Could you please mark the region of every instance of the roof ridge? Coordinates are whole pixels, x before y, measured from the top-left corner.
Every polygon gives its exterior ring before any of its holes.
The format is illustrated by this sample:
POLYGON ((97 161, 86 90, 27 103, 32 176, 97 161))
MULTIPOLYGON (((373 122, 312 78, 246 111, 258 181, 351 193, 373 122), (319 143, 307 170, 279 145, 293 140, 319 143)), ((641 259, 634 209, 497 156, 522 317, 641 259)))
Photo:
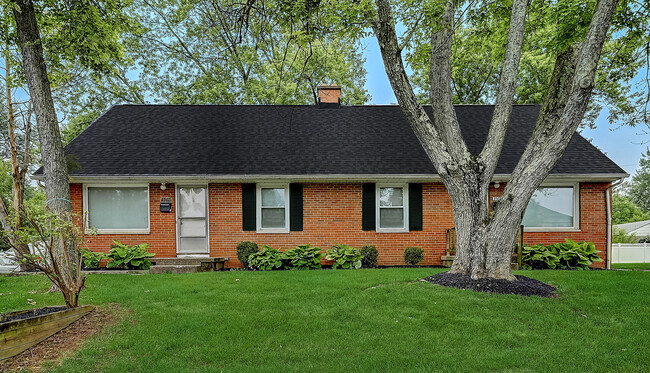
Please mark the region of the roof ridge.
MULTIPOLYGON (((310 104, 172 104, 168 103, 158 104, 144 104, 126 103, 124 104, 116 104, 112 106, 132 106, 136 107, 141 106, 146 107, 150 106, 154 107, 165 106, 178 107, 183 106, 206 107, 206 106, 227 107, 307 107, 320 108, 316 105, 310 104)), ((350 105, 341 105, 342 108, 349 107, 399 107, 399 104, 354 104, 350 105)), ((454 104, 455 107, 461 106, 464 107, 494 107, 496 104, 454 104)), ((513 104, 513 106, 539 106, 542 104, 513 104)), ((430 107, 430 104, 424 104, 423 107, 430 107)))

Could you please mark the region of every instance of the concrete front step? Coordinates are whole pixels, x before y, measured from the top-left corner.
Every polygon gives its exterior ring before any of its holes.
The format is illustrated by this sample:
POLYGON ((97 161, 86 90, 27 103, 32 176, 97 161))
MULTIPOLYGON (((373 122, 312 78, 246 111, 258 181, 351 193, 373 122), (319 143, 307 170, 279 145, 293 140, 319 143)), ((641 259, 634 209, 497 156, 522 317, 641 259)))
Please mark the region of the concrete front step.
POLYGON ((151 269, 151 273, 165 273, 169 271, 171 267, 183 267, 185 266, 198 267, 198 270, 182 269, 178 269, 185 272, 171 272, 174 273, 182 273, 205 272, 220 270, 224 269, 225 265, 229 258, 213 257, 181 257, 179 258, 152 258, 151 261, 152 264, 151 269), (153 269, 157 267, 166 267, 163 269, 153 269))
POLYGON ((153 265, 199 265, 202 263, 208 263, 223 262, 228 261, 228 258, 206 257, 187 257, 165 258, 157 258, 155 257, 150 259, 153 265))
POLYGON ((169 273, 176 274, 193 273, 200 272, 201 268, 201 265, 152 265, 150 268, 150 274, 156 274, 169 273))

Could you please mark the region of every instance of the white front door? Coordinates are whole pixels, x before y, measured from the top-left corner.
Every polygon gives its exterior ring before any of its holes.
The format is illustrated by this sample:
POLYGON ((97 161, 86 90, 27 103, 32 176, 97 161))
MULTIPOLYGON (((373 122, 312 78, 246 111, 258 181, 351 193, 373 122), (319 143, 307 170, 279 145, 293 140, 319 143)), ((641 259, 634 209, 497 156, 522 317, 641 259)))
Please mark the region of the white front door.
POLYGON ((207 214, 207 187, 178 187, 176 199, 177 203, 177 230, 178 238, 177 253, 183 255, 209 255, 207 214))

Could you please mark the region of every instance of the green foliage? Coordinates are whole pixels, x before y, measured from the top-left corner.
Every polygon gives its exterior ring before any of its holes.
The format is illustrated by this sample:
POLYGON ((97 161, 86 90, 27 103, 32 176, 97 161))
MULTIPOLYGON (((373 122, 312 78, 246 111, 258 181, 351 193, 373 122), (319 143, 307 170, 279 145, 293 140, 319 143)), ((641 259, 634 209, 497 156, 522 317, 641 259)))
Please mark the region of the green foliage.
POLYGON ((151 265, 149 258, 155 257, 155 254, 147 252, 147 248, 149 248, 149 244, 145 243, 133 246, 123 244, 116 240, 113 240, 114 243, 106 257, 106 259, 113 259, 107 262, 107 268, 134 269, 149 269, 151 265))
POLYGON ((249 263, 248 259, 250 255, 259 251, 259 247, 256 243, 248 241, 243 241, 238 243, 236 248, 238 260, 241 262, 244 268, 249 268, 249 263))
POLYGON ((300 245, 292 249, 289 249, 283 252, 283 259, 287 262, 287 266, 291 269, 302 270, 306 270, 318 268, 321 268, 321 259, 325 254, 321 252, 320 248, 307 244, 305 245, 300 245))
POLYGON ((646 149, 646 151, 642 156, 638 167, 628 187, 629 196, 631 201, 643 211, 646 216, 650 215, 650 149, 646 149))
POLYGON ((363 257, 362 260, 362 268, 373 268, 377 267, 378 256, 379 254, 375 246, 373 245, 364 245, 360 251, 363 257))
POLYGON ((593 242, 576 242, 570 239, 566 238, 564 243, 557 243, 546 246, 540 244, 529 246, 525 246, 522 251, 522 261, 524 269, 587 269, 594 262, 599 262, 603 260, 598 257, 598 253, 593 242))
POLYGON ((405 264, 412 266, 416 266, 418 264, 422 261, 424 257, 424 253, 422 248, 416 247, 409 247, 405 249, 404 254, 404 260, 405 264))
POLYGON ((100 265, 101 260, 105 258, 106 256, 102 253, 94 252, 90 250, 84 250, 82 253, 83 262, 85 267, 89 269, 98 269, 100 265))
POLYGON ((635 243, 640 242, 640 238, 633 234, 628 234, 625 230, 614 227, 612 233, 612 242, 615 243, 635 243))
POLYGON ((559 262, 559 258, 549 250, 547 250, 545 245, 540 244, 529 246, 525 246, 522 250, 522 265, 523 269, 556 269, 559 262))
MULTIPOLYGON (((650 40, 647 30, 650 25, 650 7, 631 2, 620 2, 611 24, 609 37, 604 46, 596 77, 593 97, 582 124, 594 127, 596 118, 605 105, 608 109, 609 122, 629 125, 648 124, 647 108, 648 82, 635 83, 635 77, 647 67, 648 50, 645 46, 650 40)), ((508 32, 511 2, 495 1, 458 5, 452 56, 452 93, 455 104, 486 104, 494 102, 498 89, 508 32)), ((527 13, 526 34, 523 45, 514 104, 542 104, 545 100, 557 55, 569 46, 584 37, 595 8, 596 0, 583 1, 567 0, 550 2, 536 0, 530 2, 527 13)), ((411 81, 421 103, 429 103, 429 66, 431 50, 430 32, 438 27, 440 18, 439 2, 402 0, 394 2, 395 23, 403 26, 406 30, 402 39, 406 61, 413 69, 411 81)))
POLYGON ((267 245, 264 245, 260 251, 253 253, 249 256, 248 261, 250 268, 257 269, 263 271, 274 270, 283 268, 283 253, 276 249, 274 249, 267 245))
POLYGON ((612 220, 613 224, 620 224, 641 221, 650 219, 650 213, 644 211, 632 201, 632 199, 628 196, 621 195, 616 193, 617 194, 613 194, 612 203, 612 220))
MULTIPOLYGON (((28 182, 25 183, 24 198, 24 206, 30 216, 41 216, 45 215, 44 204, 46 197, 44 191, 40 188, 32 185, 28 182)), ((12 176, 11 165, 9 161, 0 161, 0 196, 4 199, 8 206, 11 206, 12 196, 12 176)))
POLYGON ((333 246, 326 251, 326 259, 334 261, 333 266, 334 269, 340 268, 347 269, 357 269, 361 268, 363 256, 360 250, 356 248, 346 245, 342 245, 338 244, 333 246))

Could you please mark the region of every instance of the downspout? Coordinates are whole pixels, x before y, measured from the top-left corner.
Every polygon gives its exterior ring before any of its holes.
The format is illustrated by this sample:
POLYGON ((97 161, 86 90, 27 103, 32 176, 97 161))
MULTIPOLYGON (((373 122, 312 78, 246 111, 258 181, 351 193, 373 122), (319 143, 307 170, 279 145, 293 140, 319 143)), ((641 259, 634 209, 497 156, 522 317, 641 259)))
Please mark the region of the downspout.
POLYGON ((616 182, 611 184, 605 191, 606 201, 606 221, 607 219, 606 228, 606 269, 611 269, 612 255, 612 204, 611 193, 613 188, 623 183, 625 176, 616 182))

